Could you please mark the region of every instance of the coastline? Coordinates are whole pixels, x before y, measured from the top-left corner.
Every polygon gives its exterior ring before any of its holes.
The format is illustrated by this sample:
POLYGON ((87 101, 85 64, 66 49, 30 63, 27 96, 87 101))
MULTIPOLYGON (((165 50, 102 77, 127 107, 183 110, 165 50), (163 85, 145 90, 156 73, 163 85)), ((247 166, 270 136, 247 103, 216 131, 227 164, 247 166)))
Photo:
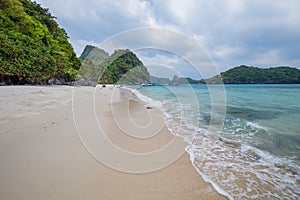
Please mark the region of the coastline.
MULTIPOLYGON (((72 113, 72 87, 58 86, 51 87, 29 86, 9 86, 0 88, 1 105, 0 116, 0 199, 97 199, 101 198, 106 199, 227 199, 216 192, 210 184, 205 182, 196 171, 191 163, 187 152, 171 165, 155 172, 140 174, 123 173, 112 169, 99 162, 88 153, 77 135, 72 113)), ((121 147, 134 152, 146 152, 154 150, 167 142, 173 137, 165 126, 160 130, 162 134, 157 135, 149 140, 143 140, 140 144, 121 134, 112 117, 108 112, 111 108, 111 95, 120 93, 120 95, 113 95, 114 103, 126 103, 122 89, 111 86, 104 88, 96 88, 96 94, 100 103, 96 110, 97 116, 103 119, 104 126, 110 130, 109 138, 121 147)), ((148 119, 148 111, 142 101, 131 101, 130 107, 135 113, 132 117, 139 119, 138 123, 143 124, 143 119, 148 119)), ((78 96, 83 108, 90 106, 91 102, 85 95, 92 93, 95 88, 87 87, 78 87, 78 96)), ((160 116, 159 111, 151 109, 155 116, 160 116)), ((161 123, 161 117, 156 121, 161 123)), ((80 118, 83 122, 88 119, 80 118)))

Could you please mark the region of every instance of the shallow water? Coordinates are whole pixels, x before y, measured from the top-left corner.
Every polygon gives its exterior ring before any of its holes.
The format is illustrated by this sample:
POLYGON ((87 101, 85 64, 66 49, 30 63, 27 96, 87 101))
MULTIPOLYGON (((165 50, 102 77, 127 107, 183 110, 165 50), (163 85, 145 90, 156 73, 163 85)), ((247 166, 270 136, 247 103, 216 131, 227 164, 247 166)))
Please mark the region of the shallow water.
POLYGON ((209 89, 204 85, 182 85, 180 86, 155 86, 134 88, 138 97, 150 105, 158 107, 164 112, 167 126, 172 133, 183 138, 189 143, 187 150, 194 166, 206 181, 211 182, 218 191, 234 199, 260 198, 277 199, 300 199, 300 85, 225 85, 224 91, 226 95, 224 101, 216 101, 216 98, 223 98, 222 94, 218 96, 211 95, 216 86, 209 89), (224 107, 227 113, 220 112, 224 107))

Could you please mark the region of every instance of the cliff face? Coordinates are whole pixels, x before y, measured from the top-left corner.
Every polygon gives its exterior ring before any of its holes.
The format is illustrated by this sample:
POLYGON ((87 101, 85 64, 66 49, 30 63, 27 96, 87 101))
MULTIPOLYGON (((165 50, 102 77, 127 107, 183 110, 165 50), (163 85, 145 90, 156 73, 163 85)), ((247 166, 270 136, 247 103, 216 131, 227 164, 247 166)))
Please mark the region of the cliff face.
POLYGON ((83 62, 80 72, 81 77, 89 80, 96 81, 99 83, 116 84, 116 83, 125 84, 135 84, 150 83, 150 75, 146 68, 143 64, 137 57, 134 53, 129 50, 116 50, 113 54, 109 56, 109 54, 103 50, 89 45, 84 50, 80 57, 83 62))
POLYGON ((88 60, 95 61, 95 62, 104 60, 105 59, 109 57, 109 54, 103 50, 90 45, 87 45, 84 49, 80 57, 78 57, 82 60, 80 61, 88 60))

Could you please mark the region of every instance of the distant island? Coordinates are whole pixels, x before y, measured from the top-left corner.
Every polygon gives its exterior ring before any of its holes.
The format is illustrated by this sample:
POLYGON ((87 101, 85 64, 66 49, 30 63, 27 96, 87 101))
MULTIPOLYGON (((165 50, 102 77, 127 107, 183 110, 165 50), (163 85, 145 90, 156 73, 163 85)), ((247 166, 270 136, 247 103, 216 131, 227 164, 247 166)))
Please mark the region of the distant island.
POLYGON ((1 2, 0 11, 0 85, 44 84, 72 84, 76 83, 80 85, 113 84, 147 84, 151 83, 158 84, 178 85, 183 84, 218 84, 222 83, 227 84, 300 84, 300 69, 284 66, 272 68, 261 68, 242 65, 228 70, 216 76, 207 79, 197 80, 187 77, 182 77, 174 76, 172 80, 164 78, 150 76, 149 72, 140 59, 131 51, 127 49, 117 49, 110 55, 104 50, 87 44, 79 59, 76 55, 72 46, 68 40, 68 36, 65 30, 59 26, 48 9, 43 8, 35 2, 27 0, 6 0, 1 2))
POLYGON ((218 84, 222 83, 227 84, 300 84, 300 69, 285 66, 272 68, 261 68, 250 66, 241 65, 237 67, 230 69, 218 75, 211 78, 205 79, 200 80, 199 83, 206 84, 218 84))
POLYGON ((124 50, 120 49, 115 50, 113 54, 110 55, 102 49, 89 45, 87 45, 79 58, 82 60, 82 65, 79 71, 79 76, 84 79, 101 84, 129 84, 131 85, 146 84, 150 83, 150 75, 147 69, 144 65, 133 52, 127 49, 124 50))
POLYGON ((143 84, 150 83, 158 85, 170 85, 193 84, 273 84, 300 84, 300 69, 284 66, 269 68, 261 68, 242 65, 228 70, 208 79, 197 80, 187 77, 179 77, 174 75, 173 79, 151 76, 144 65, 132 51, 128 50, 117 50, 110 56, 105 50, 89 45, 87 45, 81 55, 82 65, 79 71, 80 76, 85 79, 100 83, 114 84, 118 83, 135 85, 138 84, 143 84), (99 81, 99 77, 101 77, 99 81))
POLYGON ((176 75, 175 74, 172 80, 171 80, 168 78, 163 78, 152 76, 150 78, 152 84, 170 85, 174 85, 187 84, 198 84, 199 82, 199 80, 195 80, 191 78, 187 77, 179 77, 176 75))
POLYGON ((167 78, 163 78, 155 77, 151 76, 151 83, 158 84, 178 85, 183 84, 223 84, 221 83, 228 84, 300 84, 300 70, 296 68, 288 67, 263 68, 262 68, 242 65, 241 66, 235 67, 224 72, 211 78, 199 80, 194 80, 190 78, 179 78, 176 76, 171 80, 167 78))

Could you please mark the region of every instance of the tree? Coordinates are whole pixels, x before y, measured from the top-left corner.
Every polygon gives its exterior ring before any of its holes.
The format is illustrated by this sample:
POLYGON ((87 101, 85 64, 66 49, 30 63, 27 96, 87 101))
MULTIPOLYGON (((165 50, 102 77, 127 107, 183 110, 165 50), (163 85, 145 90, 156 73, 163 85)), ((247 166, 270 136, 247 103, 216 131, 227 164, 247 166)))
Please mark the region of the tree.
POLYGON ((0 9, 0 81, 4 81, 8 83, 17 84, 45 82, 51 78, 56 78, 63 79, 67 81, 74 80, 82 62, 77 58, 72 46, 68 41, 68 37, 64 29, 60 28, 48 9, 43 8, 37 3, 26 0, 1 0, 0 9))

